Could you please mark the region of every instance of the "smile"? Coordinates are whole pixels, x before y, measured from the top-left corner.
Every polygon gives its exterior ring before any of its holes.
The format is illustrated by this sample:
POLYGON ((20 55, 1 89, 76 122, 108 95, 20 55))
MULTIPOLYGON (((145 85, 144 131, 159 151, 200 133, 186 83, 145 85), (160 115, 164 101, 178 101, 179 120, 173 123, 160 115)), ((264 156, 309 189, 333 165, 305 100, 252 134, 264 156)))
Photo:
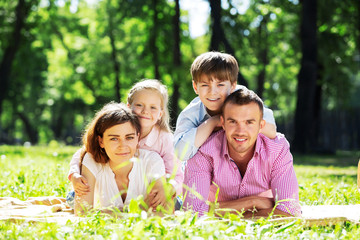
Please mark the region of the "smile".
POLYGON ((139 118, 149 120, 151 119, 148 117, 139 116, 139 118))
POLYGON ((115 153, 115 155, 120 156, 125 156, 130 154, 130 152, 125 152, 127 153, 115 153))
POLYGON ((235 138, 234 137, 235 141, 240 142, 244 142, 248 139, 240 138, 235 138))
POLYGON ((221 98, 207 98, 208 101, 217 101, 221 98))

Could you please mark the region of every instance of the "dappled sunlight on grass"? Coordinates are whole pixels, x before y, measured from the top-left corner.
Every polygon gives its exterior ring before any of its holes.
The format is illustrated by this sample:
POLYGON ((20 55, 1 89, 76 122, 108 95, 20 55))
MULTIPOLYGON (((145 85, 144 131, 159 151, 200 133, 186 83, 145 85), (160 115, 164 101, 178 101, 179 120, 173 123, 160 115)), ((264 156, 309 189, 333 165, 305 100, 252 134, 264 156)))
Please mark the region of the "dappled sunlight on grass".
MULTIPOLYGON (((0 220, 0 239, 31 238, 35 236, 46 239, 81 239, 85 238, 94 239, 183 239, 187 238, 206 239, 294 239, 336 239, 340 238, 355 239, 360 235, 360 226, 352 223, 339 223, 334 226, 322 227, 304 227, 299 220, 292 220, 286 223, 276 223, 263 218, 258 220, 249 221, 230 213, 220 219, 213 216, 204 216, 200 218, 190 212, 180 212, 162 217, 150 215, 139 208, 139 204, 133 203, 132 207, 127 208, 127 212, 117 214, 117 217, 112 217, 95 210, 86 217, 76 220, 69 221, 65 224, 50 222, 30 222, 22 220, 0 220)), ((70 159, 78 147, 22 147, 0 146, 0 197, 14 197, 24 201, 27 197, 46 196, 57 196, 64 197, 70 189, 70 184, 67 178, 70 159)), ((302 205, 351 204, 360 204, 360 194, 356 189, 356 181, 357 161, 353 158, 346 158, 342 155, 333 157, 309 156, 295 156, 295 170, 298 178, 300 199, 302 205), (317 164, 321 162, 331 163, 333 164, 317 164), (342 161, 348 162, 342 165, 342 161)))

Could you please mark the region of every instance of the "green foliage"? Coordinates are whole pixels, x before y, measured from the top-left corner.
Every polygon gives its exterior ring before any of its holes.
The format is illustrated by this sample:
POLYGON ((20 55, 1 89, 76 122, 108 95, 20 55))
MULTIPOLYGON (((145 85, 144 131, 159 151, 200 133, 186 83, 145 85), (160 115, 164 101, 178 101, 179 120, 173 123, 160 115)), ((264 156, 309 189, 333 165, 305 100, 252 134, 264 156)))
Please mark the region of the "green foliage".
MULTIPOLYGON (((334 226, 320 227, 304 227, 300 220, 292 220, 287 223, 276 223, 264 218, 254 221, 245 221, 237 215, 228 213, 222 218, 216 218, 212 216, 205 216, 200 218, 195 214, 182 211, 162 217, 151 215, 141 209, 142 197, 131 202, 124 212, 116 212, 118 217, 112 217, 98 211, 94 211, 82 218, 64 223, 44 222, 31 222, 20 220, 0 220, 0 239, 19 239, 36 237, 40 239, 76 239, 80 238, 95 239, 142 239, 146 238, 159 239, 233 239, 356 239, 360 233, 360 225, 349 223, 339 223, 334 226)), ((64 147, 53 141, 51 146, 25 147, 0 146, 0 168, 2 169, 0 177, 0 196, 13 197, 25 200, 29 197, 44 196, 59 196, 64 197, 70 189, 67 174, 69 162, 72 155, 77 149, 73 147, 64 147)), ((356 159, 353 154, 340 153, 336 156, 295 156, 295 169, 300 187, 300 199, 302 204, 310 205, 329 204, 360 204, 360 195, 356 188, 356 159), (311 166, 312 162, 321 165, 331 164, 337 167, 311 166), (343 162, 348 162, 348 165, 341 166, 343 162)))
MULTIPOLYGON (((69 144, 77 144, 82 131, 88 120, 102 105, 112 100, 125 102, 128 90, 135 82, 144 78, 160 78, 168 87, 171 98, 175 82, 179 87, 180 97, 176 100, 181 111, 196 96, 191 85, 190 66, 195 57, 209 49, 210 37, 208 33, 195 39, 190 38, 188 22, 188 12, 182 9, 180 19, 180 38, 181 62, 179 66, 174 63, 174 27, 175 2, 163 0, 155 1, 126 0, 80 1, 55 1, 25 0, 27 6, 30 10, 21 33, 21 40, 11 67, 10 83, 8 87, 0 115, 0 142, 10 144, 23 143, 27 141, 44 144, 54 139, 69 144)), ((265 77, 263 97, 266 104, 272 109, 278 122, 288 122, 294 115, 296 99, 297 77, 300 67, 301 54, 299 33, 300 29, 301 1, 258 1, 250 0, 248 9, 238 13, 239 1, 225 1, 222 5, 221 19, 226 38, 234 50, 239 63, 241 72, 253 90, 257 91, 262 83, 258 81, 263 72, 265 77)), ((359 52, 358 5, 357 1, 318 0, 318 51, 319 73, 318 83, 321 87, 322 109, 329 110, 359 107, 360 78, 359 73, 359 52)), ((0 61, 4 58, 5 51, 10 43, 15 25, 17 1, 0 0, 0 61)), ((212 22, 209 15, 208 25, 212 22)))

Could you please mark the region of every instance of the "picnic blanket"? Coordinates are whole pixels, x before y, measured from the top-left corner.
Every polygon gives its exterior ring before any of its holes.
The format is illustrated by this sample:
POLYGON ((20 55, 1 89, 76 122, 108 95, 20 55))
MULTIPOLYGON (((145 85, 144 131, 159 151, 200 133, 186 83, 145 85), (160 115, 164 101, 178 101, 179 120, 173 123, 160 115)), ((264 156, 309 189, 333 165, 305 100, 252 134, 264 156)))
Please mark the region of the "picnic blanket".
MULTIPOLYGON (((68 221, 75 221, 80 218, 75 216, 73 210, 66 203, 65 198, 57 197, 32 197, 24 201, 15 198, 7 197, 0 197, 0 220, 10 220, 15 222, 20 221, 39 221, 56 222, 60 224, 64 224, 68 221)), ((334 225, 334 224, 348 221, 358 224, 360 223, 360 204, 356 205, 328 205, 306 206, 302 206, 302 217, 300 218, 291 217, 287 218, 276 218, 270 221, 279 222, 283 222, 292 221, 298 219, 306 226, 311 226, 315 225, 319 226, 334 225)))
POLYGON ((73 214, 73 210, 66 203, 66 199, 59 197, 31 197, 24 201, 20 200, 16 198, 8 197, 0 197, 0 220, 10 220, 15 222, 20 221, 24 221, 37 222, 39 221, 56 222, 64 224, 69 220, 74 220, 78 218, 73 214))

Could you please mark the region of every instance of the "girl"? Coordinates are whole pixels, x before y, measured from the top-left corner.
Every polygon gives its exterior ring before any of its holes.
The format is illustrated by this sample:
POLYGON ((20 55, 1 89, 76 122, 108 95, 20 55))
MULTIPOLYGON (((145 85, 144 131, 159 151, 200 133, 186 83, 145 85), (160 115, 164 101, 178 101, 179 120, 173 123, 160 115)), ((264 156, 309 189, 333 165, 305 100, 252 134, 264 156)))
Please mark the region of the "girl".
MULTIPOLYGON (((140 195, 146 195, 147 187, 152 180, 162 181, 158 178, 165 175, 165 168, 162 159, 157 153, 150 151, 141 149, 137 149, 140 132, 140 124, 138 119, 125 104, 108 103, 96 115, 89 125, 83 138, 83 150, 81 154, 82 163, 81 168, 81 175, 86 178, 89 189, 88 194, 75 197, 75 211, 77 214, 81 212, 85 209, 94 207, 99 208, 114 206, 120 208, 129 203, 131 199, 135 198, 140 195)), ((162 191, 160 187, 158 191, 162 191)))
MULTIPOLYGON (((174 180, 176 181, 173 185, 177 195, 181 195, 182 190, 183 174, 179 160, 174 157, 173 136, 169 127, 168 96, 166 87, 157 80, 144 80, 135 84, 130 91, 128 97, 128 105, 138 117, 141 125, 139 148, 155 151, 162 157, 165 165, 165 171, 167 175, 175 175, 174 180)), ((76 194, 81 196, 89 191, 86 178, 85 178, 79 174, 78 166, 79 160, 79 150, 73 157, 69 174, 69 178, 73 185, 76 194)), ((161 195, 161 191, 158 192, 156 188, 147 196, 152 199, 151 206, 155 208, 159 204, 165 202, 165 197, 161 195)))

